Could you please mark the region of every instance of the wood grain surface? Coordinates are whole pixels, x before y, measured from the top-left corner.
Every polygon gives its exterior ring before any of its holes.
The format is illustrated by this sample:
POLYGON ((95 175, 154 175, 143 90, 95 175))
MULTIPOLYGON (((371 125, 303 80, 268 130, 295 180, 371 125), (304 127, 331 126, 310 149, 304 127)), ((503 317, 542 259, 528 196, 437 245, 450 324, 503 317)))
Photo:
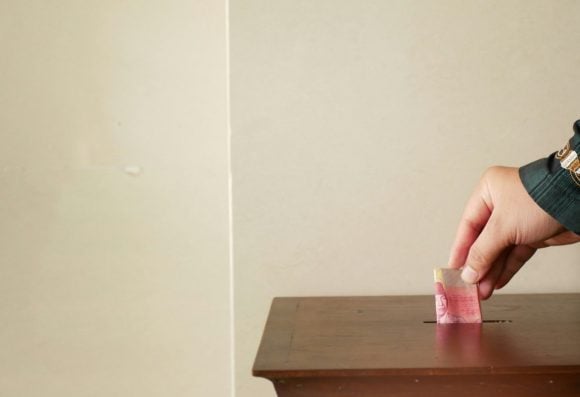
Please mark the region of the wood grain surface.
POLYGON ((338 297, 274 298, 253 369, 253 375, 279 381, 293 378, 382 377, 422 377, 502 375, 547 375, 550 379, 557 375, 567 376, 571 381, 580 380, 580 294, 537 294, 531 295, 497 295, 483 304, 483 316, 487 323, 439 325, 428 321, 434 321, 434 302, 432 296, 338 297))
POLYGON ((274 387, 279 397, 440 397, 463 396, 476 397, 578 397, 580 393, 580 383, 577 374, 561 374, 556 376, 537 374, 504 375, 462 375, 428 376, 418 377, 405 375, 399 376, 362 376, 326 378, 311 377, 307 378, 291 378, 274 380, 274 387))

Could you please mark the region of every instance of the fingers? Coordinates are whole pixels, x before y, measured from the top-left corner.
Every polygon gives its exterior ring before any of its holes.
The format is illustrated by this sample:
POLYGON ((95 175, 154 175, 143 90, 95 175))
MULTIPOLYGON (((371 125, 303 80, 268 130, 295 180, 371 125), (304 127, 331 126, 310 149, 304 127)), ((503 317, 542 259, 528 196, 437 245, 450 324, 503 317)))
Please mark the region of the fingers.
POLYGON ((495 286, 496 289, 499 289, 505 286, 511 279, 527 261, 533 256, 537 249, 526 245, 518 245, 513 248, 507 257, 503 271, 499 277, 495 286))
POLYGON ((575 243, 580 242, 580 235, 577 234, 571 231, 566 231, 556 235, 544 241, 542 244, 543 247, 550 246, 566 245, 575 243))
POLYGON ((468 254, 462 274, 463 280, 468 283, 476 283, 484 277, 492 267, 494 263, 499 257, 502 252, 510 246, 509 240, 504 233, 496 216, 492 215, 482 231, 471 247, 468 254))
POLYGON ((479 283, 478 287, 479 293, 480 298, 484 300, 489 298, 492 294, 495 287, 500 276, 503 272, 506 264, 507 259, 511 251, 511 248, 507 248, 502 252, 498 258, 493 264, 490 271, 483 277, 479 283))
POLYGON ((465 263, 471 246, 476 240, 490 218, 492 211, 485 199, 480 185, 469 199, 461 219, 451 251, 449 261, 449 267, 454 268, 461 268, 465 263))

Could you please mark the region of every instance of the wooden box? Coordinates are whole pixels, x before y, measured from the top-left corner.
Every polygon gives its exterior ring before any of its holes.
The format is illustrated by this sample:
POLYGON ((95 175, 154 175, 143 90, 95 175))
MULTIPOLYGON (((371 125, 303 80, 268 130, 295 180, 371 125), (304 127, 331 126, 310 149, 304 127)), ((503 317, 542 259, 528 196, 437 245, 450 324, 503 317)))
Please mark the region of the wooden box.
POLYGON ((429 396, 433 397, 466 396, 504 397, 535 396, 580 396, 580 294, 552 294, 548 295, 497 295, 483 304, 484 323, 439 325, 434 322, 434 301, 432 296, 280 298, 274 299, 253 368, 253 375, 271 380, 279 397, 315 397, 337 396, 346 397, 429 396))

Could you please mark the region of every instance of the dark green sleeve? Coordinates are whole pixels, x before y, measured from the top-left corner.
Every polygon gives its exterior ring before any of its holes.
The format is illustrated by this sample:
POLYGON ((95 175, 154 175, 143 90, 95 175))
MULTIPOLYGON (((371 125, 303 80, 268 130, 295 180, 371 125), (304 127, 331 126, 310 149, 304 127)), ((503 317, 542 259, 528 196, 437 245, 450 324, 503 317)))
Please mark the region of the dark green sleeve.
POLYGON ((574 123, 574 135, 567 144, 565 148, 543 159, 538 160, 520 168, 519 175, 527 191, 537 204, 558 221, 567 229, 580 235, 580 119, 574 123))

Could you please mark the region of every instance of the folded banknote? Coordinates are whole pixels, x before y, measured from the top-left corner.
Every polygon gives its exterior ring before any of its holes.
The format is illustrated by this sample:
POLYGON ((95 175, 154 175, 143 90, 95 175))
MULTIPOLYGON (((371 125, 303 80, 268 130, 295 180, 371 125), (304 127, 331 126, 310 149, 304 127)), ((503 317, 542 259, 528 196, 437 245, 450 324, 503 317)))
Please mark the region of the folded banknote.
POLYGON ((465 283, 461 278, 461 269, 439 268, 434 269, 435 287, 435 298, 437 322, 442 324, 453 323, 481 323, 482 321, 480 304, 477 285, 465 283))

